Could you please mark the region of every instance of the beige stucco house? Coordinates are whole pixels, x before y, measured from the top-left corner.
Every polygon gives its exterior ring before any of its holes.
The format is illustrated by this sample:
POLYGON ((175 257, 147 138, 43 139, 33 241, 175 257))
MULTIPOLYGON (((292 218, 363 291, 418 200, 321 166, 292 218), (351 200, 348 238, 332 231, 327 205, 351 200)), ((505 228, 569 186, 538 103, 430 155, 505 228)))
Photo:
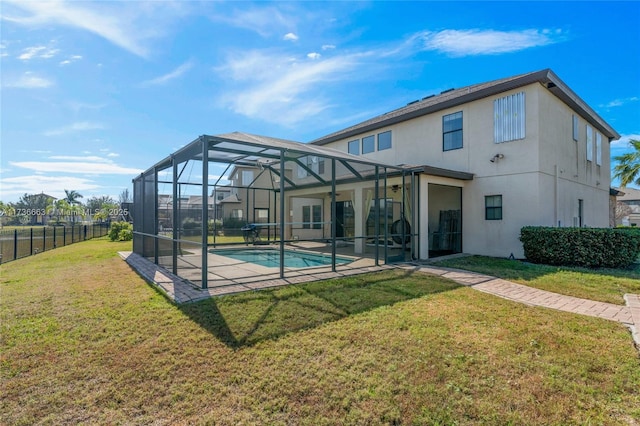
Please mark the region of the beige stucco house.
POLYGON ((624 188, 616 188, 616 201, 623 206, 620 210, 620 217, 616 217, 616 225, 629 226, 640 226, 640 189, 626 187, 624 188))
POLYGON ((420 258, 424 259, 442 252, 462 252, 504 257, 523 258, 522 244, 518 241, 520 228, 527 225, 609 227, 610 142, 621 136, 550 70, 539 71, 447 91, 409 103, 405 106, 310 142, 390 165, 405 165, 419 171, 417 198, 420 230, 420 258), (442 242, 443 229, 461 233, 461 239, 442 242))
POLYGON ((226 192, 227 196, 220 200, 222 220, 236 219, 238 223, 267 223, 275 219, 269 215, 274 209, 274 199, 271 192, 274 184, 271 177, 268 173, 261 173, 260 169, 255 167, 236 165, 228 172, 229 185, 215 187, 215 192, 226 192))

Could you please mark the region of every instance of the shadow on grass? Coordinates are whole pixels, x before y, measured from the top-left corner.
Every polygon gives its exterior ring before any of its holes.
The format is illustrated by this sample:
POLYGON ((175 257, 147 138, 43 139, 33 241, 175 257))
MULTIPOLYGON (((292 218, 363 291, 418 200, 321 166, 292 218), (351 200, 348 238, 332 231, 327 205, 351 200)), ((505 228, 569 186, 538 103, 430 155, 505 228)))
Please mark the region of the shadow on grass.
POLYGON ((412 271, 399 271, 395 270, 355 276, 346 278, 289 286, 275 289, 244 293, 211 299, 178 307, 182 312, 230 347, 237 348, 252 345, 264 340, 275 339, 288 333, 313 327, 377 308, 428 295, 452 290, 461 286, 449 280, 412 271))

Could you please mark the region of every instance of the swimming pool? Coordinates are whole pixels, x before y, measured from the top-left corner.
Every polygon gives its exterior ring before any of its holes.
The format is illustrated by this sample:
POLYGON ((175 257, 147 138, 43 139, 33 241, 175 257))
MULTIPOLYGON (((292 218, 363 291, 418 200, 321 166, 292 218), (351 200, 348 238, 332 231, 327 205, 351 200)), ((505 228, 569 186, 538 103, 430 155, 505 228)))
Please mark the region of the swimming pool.
MULTIPOLYGON (((226 257, 267 267, 279 267, 280 263, 280 254, 279 250, 271 249, 230 249, 226 250, 211 250, 210 253, 226 257)), ((323 254, 284 250, 284 266, 288 268, 300 268, 331 265, 331 256, 323 254)), ((336 265, 350 263, 352 259, 336 256, 336 265)))

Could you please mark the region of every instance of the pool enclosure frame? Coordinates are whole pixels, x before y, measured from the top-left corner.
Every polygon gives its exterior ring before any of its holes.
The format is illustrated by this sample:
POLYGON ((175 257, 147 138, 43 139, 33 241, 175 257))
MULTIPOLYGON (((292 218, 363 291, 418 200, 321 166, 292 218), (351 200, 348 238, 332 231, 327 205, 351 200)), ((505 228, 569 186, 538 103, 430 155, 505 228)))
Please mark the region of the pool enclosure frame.
POLYGON ((284 259, 286 246, 303 241, 323 242, 330 251, 331 269, 335 273, 337 250, 349 244, 357 254, 367 253, 378 264, 417 258, 419 227, 417 200, 420 168, 391 166, 325 147, 236 132, 217 136, 202 135, 133 179, 134 252, 184 278, 205 289, 210 285, 211 250, 223 245, 232 247, 234 243, 216 243, 218 209, 224 200, 212 199, 212 195, 221 189, 234 192, 238 203, 243 199, 248 225, 250 220, 249 208, 252 190, 255 210, 256 193, 264 195, 267 205, 268 224, 257 224, 267 229, 268 239, 263 243, 279 250, 279 279, 287 276, 284 259), (338 205, 349 207, 353 224, 350 237, 339 236, 337 210, 338 205), (255 170, 252 181, 233 185, 220 185, 222 178, 237 169, 255 170), (303 208, 304 221, 294 221, 294 205, 300 200, 307 200, 317 206, 312 219, 308 218, 311 207, 303 208), (184 275, 179 264, 188 256, 193 270, 199 270, 199 279, 184 275), (186 210, 186 202, 202 202, 186 210), (299 237, 296 233, 308 235, 315 231, 318 236, 299 237), (321 222, 315 217, 316 209, 322 216, 321 222), (221 169, 225 170, 218 176, 210 176, 221 169))

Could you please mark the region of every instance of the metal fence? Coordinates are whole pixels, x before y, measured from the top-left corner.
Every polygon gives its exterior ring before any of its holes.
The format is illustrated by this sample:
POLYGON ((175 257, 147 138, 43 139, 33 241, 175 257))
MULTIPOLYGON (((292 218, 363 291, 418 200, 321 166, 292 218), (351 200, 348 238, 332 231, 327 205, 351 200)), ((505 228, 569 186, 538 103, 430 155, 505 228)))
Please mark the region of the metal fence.
POLYGON ((107 223, 95 223, 97 224, 62 226, 52 226, 30 227, 7 229, 0 231, 0 263, 3 263, 32 255, 74 243, 100 237, 107 235, 110 225, 107 223))

